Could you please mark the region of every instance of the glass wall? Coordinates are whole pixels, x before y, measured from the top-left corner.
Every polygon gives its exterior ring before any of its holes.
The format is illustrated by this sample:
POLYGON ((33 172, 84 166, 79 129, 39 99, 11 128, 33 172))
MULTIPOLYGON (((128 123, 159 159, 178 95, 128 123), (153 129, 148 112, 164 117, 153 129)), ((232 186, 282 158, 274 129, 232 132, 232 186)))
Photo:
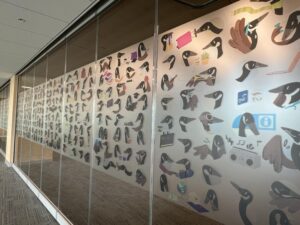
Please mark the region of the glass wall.
POLYGON ((6 85, 0 89, 0 151, 5 154, 6 150, 6 146, 7 140, 6 142, 7 134, 7 130, 8 112, 9 95, 10 89, 10 85, 8 84, 6 85))
POLYGON ((153 224, 157 225, 224 224, 274 224, 278 216, 293 225, 299 221, 299 161, 297 157, 299 146, 299 126, 297 122, 299 111, 299 38, 296 34, 299 27, 295 22, 299 14, 300 4, 296 2, 271 1, 251 2, 245 0, 237 1, 149 0, 123 0, 117 1, 63 41, 40 60, 19 76, 17 113, 15 163, 74 225, 153 224))

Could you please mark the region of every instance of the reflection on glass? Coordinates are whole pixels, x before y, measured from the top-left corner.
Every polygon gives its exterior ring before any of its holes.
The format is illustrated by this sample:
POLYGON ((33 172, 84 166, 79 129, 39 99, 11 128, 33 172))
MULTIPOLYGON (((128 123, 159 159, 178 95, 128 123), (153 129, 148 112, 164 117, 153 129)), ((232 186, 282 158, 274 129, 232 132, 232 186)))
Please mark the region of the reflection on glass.
POLYGON ((0 90, 0 151, 2 151, 5 155, 6 150, 6 146, 7 130, 8 110, 9 91, 10 86, 8 84, 0 90))
POLYGON ((152 74, 151 65, 153 65, 152 40, 146 39, 153 35, 154 21, 154 1, 145 1, 132 0, 128 1, 120 1, 106 13, 99 17, 98 54, 95 89, 94 140, 92 163, 92 184, 90 221, 92 225, 101 224, 109 225, 120 224, 148 224, 149 214, 150 163, 151 125, 151 82, 152 74))
POLYGON ((64 76, 63 99, 63 104, 62 115, 63 119, 62 134, 62 146, 61 179, 60 196, 59 207, 68 217, 74 224, 83 225, 88 223, 89 196, 90 184, 90 163, 92 144, 92 128, 94 87, 95 83, 94 72, 94 63, 86 65, 89 62, 93 62, 95 58, 96 40, 96 21, 94 20, 72 36, 67 42, 68 50, 67 54, 68 58, 66 67, 68 72, 64 76), (78 196, 79 199, 74 199, 74 196, 78 196), (87 66, 79 68, 82 64, 87 66), (80 205, 75 203, 80 201, 80 205))
POLYGON ((32 116, 31 140, 30 168, 29 175, 30 179, 34 182, 36 186, 40 187, 41 167, 41 163, 43 151, 44 135, 44 122, 45 98, 46 86, 45 82, 47 79, 47 62, 45 58, 35 65, 35 78, 33 92, 32 116))
POLYGON ((31 150, 31 143, 30 138, 31 140, 32 114, 33 99, 34 73, 34 68, 31 69, 25 73, 24 78, 24 82, 21 88, 25 89, 24 90, 24 95, 23 116, 22 132, 21 151, 21 168, 23 172, 27 175, 29 175, 30 162, 31 150))
POLYGON ((54 151, 47 147, 44 147, 43 150, 42 166, 41 187, 42 192, 49 198, 54 205, 58 206, 58 202, 59 182, 60 158, 60 154, 54 151))

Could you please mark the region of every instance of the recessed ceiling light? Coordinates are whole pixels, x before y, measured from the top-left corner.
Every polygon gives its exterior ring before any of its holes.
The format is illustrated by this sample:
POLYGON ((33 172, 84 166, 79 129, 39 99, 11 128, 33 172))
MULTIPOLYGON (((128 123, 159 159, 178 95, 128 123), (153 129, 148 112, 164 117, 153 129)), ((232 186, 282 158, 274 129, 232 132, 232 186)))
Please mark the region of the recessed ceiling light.
POLYGON ((24 23, 27 21, 23 18, 18 18, 18 21, 24 23))

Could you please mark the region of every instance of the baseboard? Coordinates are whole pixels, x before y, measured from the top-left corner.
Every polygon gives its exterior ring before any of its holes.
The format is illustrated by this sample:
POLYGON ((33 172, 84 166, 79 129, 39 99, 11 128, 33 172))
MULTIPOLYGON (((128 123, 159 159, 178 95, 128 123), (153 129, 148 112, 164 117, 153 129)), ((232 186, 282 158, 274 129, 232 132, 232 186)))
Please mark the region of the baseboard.
POLYGON ((49 212, 55 219, 60 225, 73 225, 57 207, 43 194, 35 185, 23 172, 22 170, 18 168, 15 164, 10 165, 27 185, 29 188, 37 197, 49 212))

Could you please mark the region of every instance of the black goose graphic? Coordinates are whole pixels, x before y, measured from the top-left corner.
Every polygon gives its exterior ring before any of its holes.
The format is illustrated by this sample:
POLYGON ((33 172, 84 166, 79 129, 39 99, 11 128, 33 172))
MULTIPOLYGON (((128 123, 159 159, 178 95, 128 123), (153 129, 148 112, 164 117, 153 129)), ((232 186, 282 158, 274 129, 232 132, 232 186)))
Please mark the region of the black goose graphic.
POLYGON ((272 183, 271 188, 274 193, 277 197, 288 199, 296 199, 300 200, 300 195, 292 190, 284 184, 279 181, 276 181, 272 183))
POLYGON ((291 13, 286 24, 281 41, 276 41, 276 37, 281 33, 282 27, 283 26, 279 26, 274 29, 272 35, 272 40, 274 44, 281 45, 286 45, 290 44, 294 42, 300 38, 300 11, 296 11, 292 13, 291 13))
POLYGON ((289 83, 270 90, 269 91, 269 92, 278 94, 277 98, 274 100, 273 104, 279 107, 283 108, 286 103, 288 107, 289 106, 295 104, 300 100, 300 82, 292 82, 294 83, 289 83))
POLYGON ((192 141, 189 139, 178 139, 178 141, 180 141, 184 146, 184 152, 186 153, 191 149, 192 145, 192 141))
MULTIPOLYGON (((300 170, 300 145, 293 143, 292 147, 291 148, 291 156, 294 163, 296 167, 300 170)), ((292 129, 286 128, 283 127, 282 129, 288 133, 293 139, 295 141, 298 143, 300 140, 300 132, 292 129)))
POLYGON ((125 53, 119 52, 117 53, 118 63, 118 67, 122 66, 121 65, 121 57, 125 55, 125 53))
POLYGON ((121 109, 121 99, 118 98, 114 103, 116 106, 117 104, 117 109, 112 111, 114 112, 112 113, 119 113, 121 109))
POLYGON ((222 44, 222 40, 221 37, 217 37, 215 38, 207 45, 203 48, 203 50, 208 49, 210 47, 216 47, 217 49, 217 58, 220 58, 223 54, 222 44))
POLYGON ((292 225, 289 221, 288 217, 286 215, 283 211, 276 209, 272 211, 269 216, 269 225, 292 225))
POLYGON ((126 76, 128 79, 132 79, 132 78, 135 74, 135 70, 131 67, 127 67, 126 72, 126 76))
POLYGON ((241 76, 239 78, 235 79, 240 82, 243 82, 248 76, 253 69, 264 67, 267 67, 267 65, 254 61, 249 61, 245 63, 242 68, 243 71, 241 76))
POLYGON ((149 62, 147 61, 143 63, 139 68, 141 69, 145 69, 147 73, 148 71, 149 73, 149 62))
POLYGON ((164 74, 161 81, 161 88, 162 90, 166 90, 168 91, 172 89, 174 85, 174 82, 177 76, 176 74, 172 79, 169 79, 169 76, 166 74, 164 74))
POLYGON ((163 61, 163 63, 169 63, 170 64, 169 69, 172 69, 174 65, 176 60, 176 56, 174 55, 170 55, 168 58, 163 61))
POLYGON ((135 122, 139 122, 139 125, 137 127, 133 127, 132 129, 137 132, 141 130, 143 126, 144 121, 144 117, 143 113, 139 113, 135 122))
POLYGON ((133 102, 132 99, 131 95, 130 94, 127 98, 126 105, 125 106, 126 110, 130 111, 134 111, 137 105, 137 102, 133 102))
POLYGON ((219 108, 221 106, 223 98, 223 92, 221 91, 215 91, 215 92, 205 95, 205 97, 215 99, 215 103, 214 108, 215 109, 219 108))
POLYGON ((248 205, 252 202, 253 198, 253 197, 252 193, 247 190, 240 187, 236 184, 233 182, 230 183, 234 186, 233 187, 237 189, 241 196, 241 198, 239 204, 239 208, 240 216, 244 224, 245 225, 252 225, 252 224, 248 217, 246 213, 248 205))
POLYGON ((221 182, 221 177, 222 177, 220 173, 216 170, 210 166, 208 165, 204 165, 202 168, 203 175, 205 180, 208 185, 215 185, 221 182))
POLYGON ((193 89, 185 89, 180 92, 180 96, 183 102, 183 109, 185 110, 191 108, 192 111, 197 107, 198 99, 196 95, 192 95, 192 92, 195 90, 193 89))
POLYGON ((195 151, 194 156, 196 156, 200 155, 201 160, 202 159, 206 159, 208 155, 212 155, 210 156, 215 160, 220 158, 225 154, 226 154, 225 146, 223 138, 219 135, 215 135, 213 140, 212 149, 210 149, 208 145, 205 144, 205 145, 194 147, 195 151))
POLYGON ((264 160, 268 160, 273 166, 274 170, 278 173, 281 172, 283 167, 285 167, 291 169, 297 169, 297 168, 294 162, 288 158, 287 158, 283 152, 282 145, 283 147, 282 138, 280 135, 275 135, 275 136, 271 138, 269 142, 264 146, 263 151, 263 158, 264 160))
POLYGON ((250 49, 252 50, 256 48, 258 40, 258 36, 255 28, 256 28, 261 21, 269 14, 267 13, 264 14, 256 19, 252 21, 247 25, 245 26, 244 31, 246 34, 251 40, 251 44, 250 49))
POLYGON ((188 57, 195 56, 198 54, 194 52, 189 50, 187 50, 182 53, 182 58, 185 65, 185 66, 189 66, 190 65, 188 59, 190 58, 188 57))
POLYGON ((216 67, 212 67, 208 69, 196 75, 195 75, 190 79, 186 85, 188 87, 194 87, 198 85, 198 83, 203 82, 204 82, 209 86, 214 86, 216 79, 217 72, 217 68, 216 67))
POLYGON ((197 38, 197 34, 198 34, 205 31, 209 31, 209 30, 214 33, 217 34, 221 33, 224 30, 220 28, 219 28, 216 26, 211 22, 207 22, 205 23, 197 29, 194 29, 195 38, 196 36, 197 38))
POLYGON ((106 70, 110 70, 111 68, 112 57, 110 56, 108 57, 107 57, 104 59, 100 60, 100 72, 102 72, 106 70))
POLYGON ((246 137, 246 127, 250 128, 250 129, 255 135, 259 135, 259 131, 257 129, 253 115, 250 113, 246 112, 241 116, 239 126, 239 136, 242 137, 246 137))
POLYGON ((143 42, 141 42, 138 46, 138 60, 141 61, 145 59, 148 55, 147 50, 143 42))
POLYGON ((168 186, 167 178, 165 174, 162 174, 160 177, 160 187, 162 192, 167 192, 169 191, 168 186))
POLYGON ((203 112, 200 116, 199 118, 201 123, 202 123, 204 130, 208 132, 210 131, 210 124, 219 123, 223 122, 223 120, 219 118, 215 117, 209 112, 203 112))
POLYGON ((167 106, 170 101, 174 99, 171 97, 166 97, 161 99, 161 104, 164 110, 167 110, 167 106))
POLYGON ((290 128, 282 127, 280 128, 283 129, 286 133, 290 135, 290 138, 291 136, 293 140, 298 143, 300 142, 300 131, 295 130, 290 128))
POLYGON ((195 118, 191 118, 182 116, 179 118, 179 123, 182 131, 185 132, 187 132, 186 125, 191 122, 195 120, 195 118))
POLYGON ((163 51, 166 51, 167 45, 170 45, 171 43, 172 36, 173 32, 169 32, 171 33, 164 34, 161 39, 161 41, 163 45, 163 51))
POLYGON ((172 129, 173 127, 173 117, 169 115, 165 117, 161 122, 162 123, 166 123, 168 125, 168 129, 172 129))
POLYGON ((205 201, 205 205, 206 204, 210 203, 211 205, 212 210, 215 211, 219 210, 219 207, 217 195, 215 191, 211 189, 209 189, 206 195, 205 201))

